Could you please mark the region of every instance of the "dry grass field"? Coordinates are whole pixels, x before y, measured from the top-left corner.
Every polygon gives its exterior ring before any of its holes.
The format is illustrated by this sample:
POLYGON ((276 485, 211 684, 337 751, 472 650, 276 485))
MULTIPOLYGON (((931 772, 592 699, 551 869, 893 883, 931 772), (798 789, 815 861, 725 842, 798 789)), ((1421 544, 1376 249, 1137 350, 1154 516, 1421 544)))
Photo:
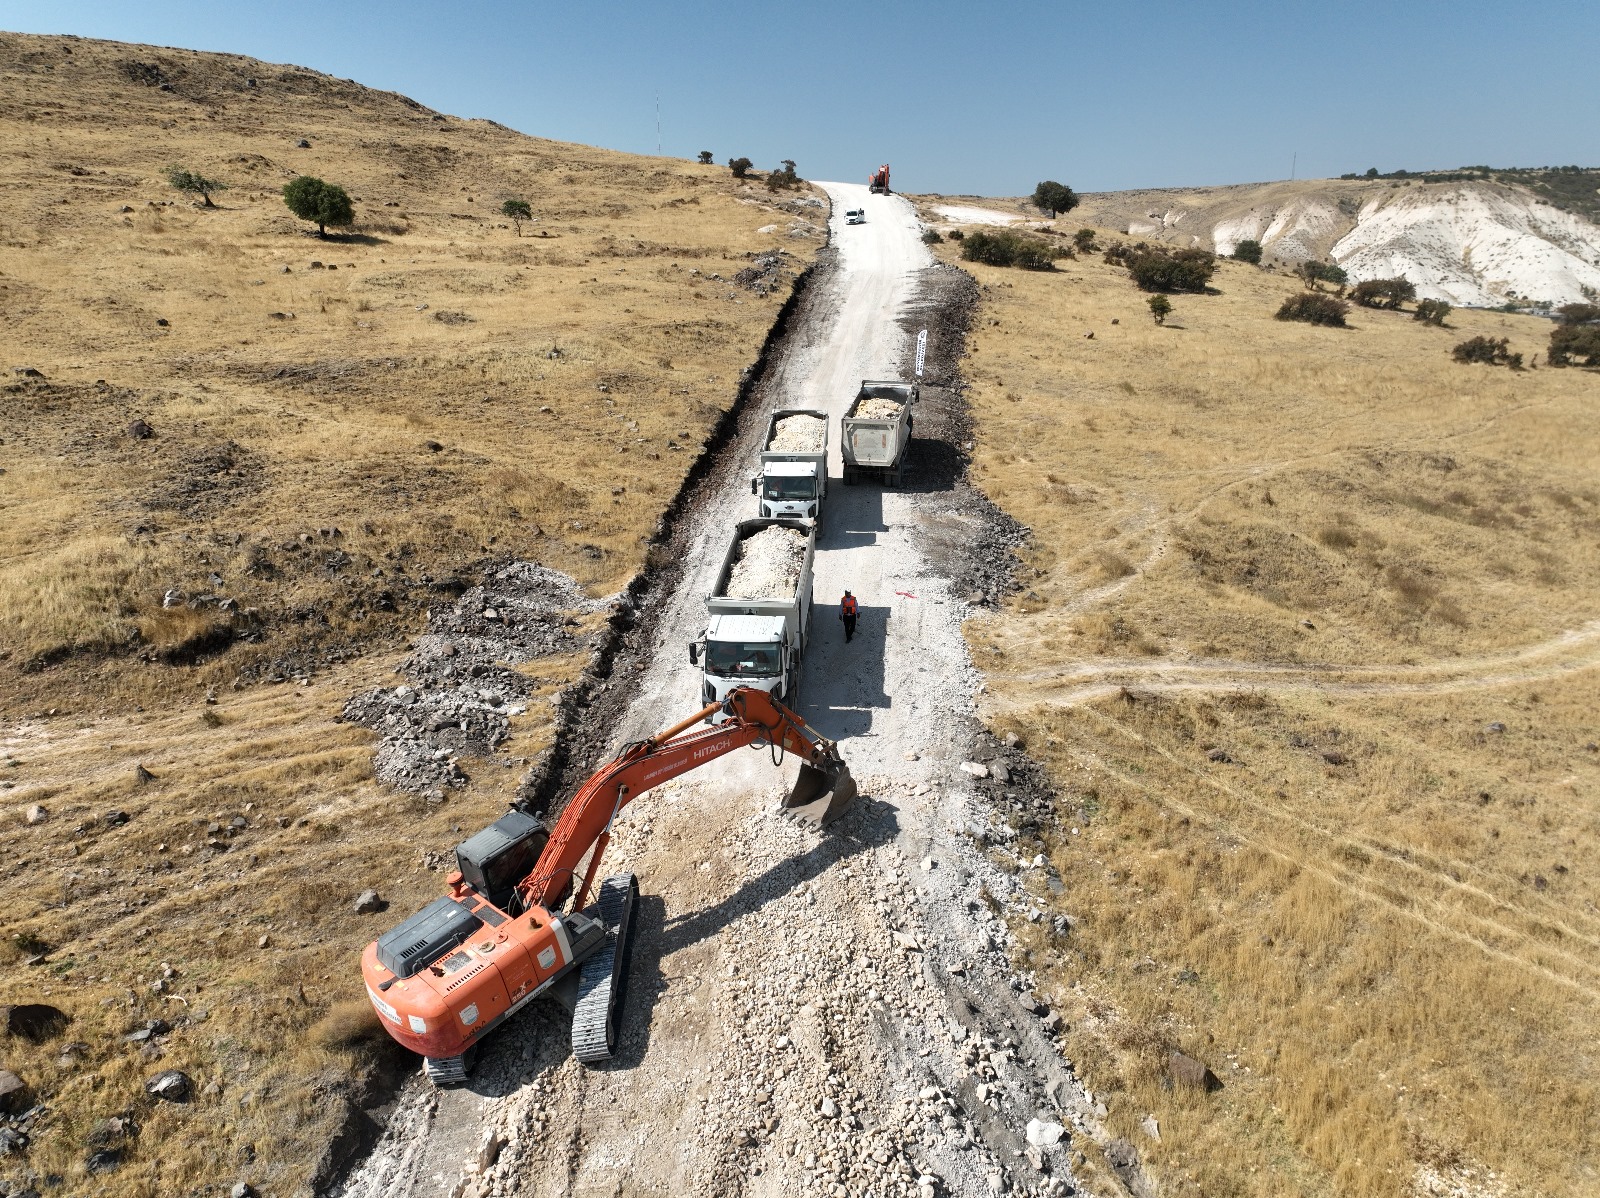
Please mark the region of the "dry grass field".
MULTIPOLYGON (((486 557, 523 556, 570 573, 595 596, 614 592, 641 567, 648 538, 821 238, 818 213, 713 168, 541 141, 302 69, 154 47, 0 34, 0 555, 0 826, 9 846, 0 875, 0 1003, 53 1002, 74 1021, 46 1044, 0 1038, 1 1059, 50 1110, 25 1154, 0 1160, 0 1176, 61 1176, 66 1192, 132 1196, 222 1192, 243 1176, 271 1195, 304 1187, 374 1059, 355 959, 364 941, 439 890, 438 855, 496 814, 550 735, 548 703, 530 702, 499 757, 441 805, 386 793, 371 780, 372 736, 336 719, 350 693, 384 683, 424 613, 475 580, 486 557), (357 223, 324 241, 282 205, 281 185, 304 172, 346 187, 357 223), (164 1067, 188 1071, 199 1093, 184 1107, 145 1099, 142 1080, 164 1067), (228 183, 208 209, 166 184, 174 163, 228 183), (733 277, 767 250, 784 253, 780 272, 742 286, 733 277), (536 217, 518 233, 498 210, 505 198, 527 199, 536 217), (392 905, 387 915, 354 915, 353 896, 372 886, 392 905), (175 1026, 146 1047, 121 1037, 158 1017, 175 1026), (97 1149, 121 1153, 116 1169, 90 1177, 84 1163, 97 1149)), ((527 666, 544 698, 583 668, 577 654, 527 666)))
POLYGON ((1224 261, 1208 295, 1176 296, 1166 327, 1157 327, 1125 271, 1089 254, 1039 274, 970 265, 983 293, 966 364, 978 426, 975 474, 989 495, 1032 530, 1020 591, 1002 611, 968 625, 994 728, 1017 731, 1053 774, 1063 801, 1056 821, 1026 833, 1018 857, 1047 852, 1067 888, 1048 902, 1074 922, 1059 936, 1044 921, 1023 930, 1026 957, 1070 1025, 1071 1052, 1114 1132, 1137 1146, 1165 1195, 1575 1194, 1600 1192, 1600 815, 1600 478, 1600 377, 1589 371, 1458 366, 1448 351, 1470 335, 1502 336, 1540 362, 1550 324, 1529 317, 1457 310, 1439 330, 1401 313, 1354 310, 1348 331, 1272 320, 1296 279, 1224 261), (1223 1087, 1205 1095, 1163 1084, 1174 1048, 1206 1061, 1223 1087))

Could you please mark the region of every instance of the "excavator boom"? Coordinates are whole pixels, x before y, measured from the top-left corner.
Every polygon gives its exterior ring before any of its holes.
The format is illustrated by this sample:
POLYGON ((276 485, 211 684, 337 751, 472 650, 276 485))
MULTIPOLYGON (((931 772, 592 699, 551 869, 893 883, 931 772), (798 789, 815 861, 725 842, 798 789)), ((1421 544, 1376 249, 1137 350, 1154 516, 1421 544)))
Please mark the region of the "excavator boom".
POLYGON ((785 811, 819 827, 837 817, 857 795, 855 785, 833 742, 809 733, 802 720, 764 691, 737 687, 727 698, 647 740, 632 744, 583 783, 548 835, 540 821, 516 809, 456 848, 460 869, 449 878, 450 892, 367 946, 361 966, 370 999, 391 1037, 425 1057, 429 1075, 439 1082, 464 1081, 470 1056, 485 1035, 534 998, 576 974, 573 1051, 585 1063, 604 1059, 612 1053, 625 985, 631 916, 638 889, 632 874, 606 879, 592 907, 588 899, 616 816, 627 803, 664 782, 746 745, 794 754, 801 759, 800 777, 784 804, 785 811), (720 711, 727 719, 706 727, 703 718, 720 711), (587 854, 588 864, 580 882, 575 873, 587 854))

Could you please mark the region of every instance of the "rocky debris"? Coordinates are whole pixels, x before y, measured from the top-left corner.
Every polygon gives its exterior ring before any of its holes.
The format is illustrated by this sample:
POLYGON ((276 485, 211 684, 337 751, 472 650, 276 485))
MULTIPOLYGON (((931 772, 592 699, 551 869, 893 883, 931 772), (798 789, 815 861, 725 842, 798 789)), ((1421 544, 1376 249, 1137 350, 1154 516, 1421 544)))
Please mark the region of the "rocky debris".
POLYGON ((860 401, 854 409, 853 416, 865 419, 896 419, 902 411, 905 405, 891 399, 874 397, 869 397, 860 401))
POLYGON ((988 765, 972 761, 962 761, 959 766, 960 771, 978 779, 988 778, 991 772, 988 765))
POLYGON ((151 439, 154 435, 154 429, 148 422, 142 419, 136 419, 129 424, 127 431, 129 437, 136 440, 151 439))
POLYGON ((49 811, 41 804, 35 803, 29 805, 25 810, 24 816, 25 822, 29 825, 36 825, 44 823, 49 818, 49 811))
POLYGON ((1231 764, 1236 761, 1228 752, 1220 748, 1213 748, 1207 754, 1207 760, 1214 763, 1225 764, 1231 764))
POLYGON ((70 1018, 64 1011, 50 1004, 32 1003, 0 1007, 0 1024, 9 1035, 15 1036, 35 1044, 41 1044, 61 1034, 69 1024, 70 1018))
POLYGON ((1221 1082, 1209 1068, 1200 1061, 1180 1051, 1174 1051, 1169 1060, 1167 1073, 1171 1084, 1180 1088, 1198 1089, 1204 1092, 1212 1092, 1222 1088, 1221 1082))
POLYGON ((769 451, 792 453, 820 452, 825 444, 826 432, 826 422, 824 418, 803 414, 797 414, 777 419, 775 433, 767 447, 769 451))
POLYGON ((460 759, 490 756, 510 735, 510 718, 524 712, 533 687, 527 677, 511 667, 546 656, 574 652, 584 644, 573 630, 580 617, 601 609, 605 603, 587 598, 569 576, 535 563, 511 561, 490 569, 483 584, 468 589, 449 607, 430 611, 427 629, 398 670, 406 682, 397 687, 376 689, 355 696, 344 706, 344 718, 380 734, 374 765, 378 779, 395 788, 429 795, 465 784, 460 759))
POLYGON ((92 1174, 100 1174, 113 1172, 123 1164, 124 1154, 121 1149, 103 1149, 92 1153, 85 1159, 85 1169, 92 1174))
POLYGON ((231 1187, 230 1194, 230 1198, 255 1198, 256 1192, 252 1186, 246 1182, 241 1181, 236 1183, 231 1187))
POLYGON ((738 556, 731 569, 725 591, 727 597, 745 599, 784 599, 794 595, 803 565, 808 541, 807 535, 799 530, 780 526, 768 526, 743 541, 738 556))
POLYGON ((1154 1141, 1160 1143, 1161 1137, 1159 1123, 1154 1115, 1145 1115, 1141 1121, 1140 1126, 1145 1135, 1154 1141))
POLYGON ((146 1092, 156 1098, 175 1103, 187 1103, 192 1091, 192 1082, 188 1075, 180 1070, 172 1069, 163 1071, 146 1080, 145 1086, 146 1092))
POLYGON ((369 889, 364 891, 354 900, 353 911, 358 914, 370 914, 382 912, 387 907, 387 903, 382 899, 376 890, 369 889))
MULTIPOLYGON (((777 289, 782 283, 781 267, 783 255, 780 250, 758 255, 752 260, 752 264, 735 273, 732 280, 736 285, 764 296, 777 289)), ((767 226, 759 232, 777 232, 776 226, 767 226)))

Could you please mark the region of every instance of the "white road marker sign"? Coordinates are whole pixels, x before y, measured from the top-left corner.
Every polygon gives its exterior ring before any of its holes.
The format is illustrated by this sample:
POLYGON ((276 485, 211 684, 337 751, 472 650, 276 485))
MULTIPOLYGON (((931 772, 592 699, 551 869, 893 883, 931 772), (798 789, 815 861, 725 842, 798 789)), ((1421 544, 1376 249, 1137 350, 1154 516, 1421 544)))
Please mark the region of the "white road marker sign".
POLYGON ((923 374, 928 334, 928 329, 923 329, 918 333, 915 361, 915 374, 919 379, 923 374))

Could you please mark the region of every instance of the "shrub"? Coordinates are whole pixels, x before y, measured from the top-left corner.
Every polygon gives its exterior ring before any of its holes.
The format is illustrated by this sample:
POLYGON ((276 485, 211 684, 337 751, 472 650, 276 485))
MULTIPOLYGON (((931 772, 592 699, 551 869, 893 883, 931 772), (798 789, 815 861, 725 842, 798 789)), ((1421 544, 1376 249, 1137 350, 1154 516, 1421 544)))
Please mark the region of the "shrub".
POLYGON ((1134 282, 1141 290, 1159 292, 1203 292, 1216 266, 1215 256, 1205 251, 1196 249, 1183 249, 1172 252, 1159 249, 1147 249, 1134 257, 1127 265, 1134 282))
POLYGON ((1522 354, 1509 352, 1508 339, 1504 338, 1496 339, 1483 336, 1476 336, 1455 346, 1451 354, 1456 362, 1466 364, 1505 365, 1518 370, 1522 364, 1522 354))
POLYGON ((747 157, 730 158, 728 165, 733 177, 741 179, 746 177, 753 164, 752 160, 747 157))
POLYGON ((1600 325, 1578 324, 1561 324, 1552 331, 1547 357, 1550 366, 1562 367, 1570 365, 1600 366, 1600 325))
POLYGON ((698 162, 704 165, 708 165, 712 163, 714 158, 713 153, 708 150, 701 150, 698 155, 698 162))
POLYGON ((1161 294, 1151 295, 1147 301, 1152 317, 1157 325, 1164 325, 1165 318, 1171 313, 1173 306, 1165 295, 1161 294))
POLYGON ((1562 325, 1579 325, 1596 322, 1600 322, 1600 305, 1589 303, 1570 303, 1555 309, 1555 315, 1562 325))
POLYGON ((1286 299, 1274 317, 1279 320, 1296 321, 1331 327, 1347 327, 1346 315, 1350 306, 1342 300, 1319 292, 1297 294, 1286 299))
POLYGON ((299 218, 317 224, 319 236, 326 238, 327 225, 339 227, 351 225, 355 218, 350 198, 343 188, 310 176, 300 176, 284 186, 283 195, 286 205, 299 218))
POLYGON ((951 231, 948 235, 949 240, 957 242, 963 241, 965 237, 965 232, 959 228, 951 231))
POLYGON ((1425 299, 1418 302, 1412 319, 1436 326, 1443 326, 1445 320, 1453 309, 1447 301, 1431 299, 1425 299))
POLYGON ((1415 299, 1415 286, 1403 277, 1387 279, 1366 280, 1359 283, 1352 289, 1351 297, 1355 303, 1372 308, 1393 310, 1399 308, 1402 303, 1415 299))
POLYGON ((512 220, 516 228, 517 237, 521 235, 521 221, 533 219, 531 206, 527 201, 518 199, 508 199, 501 205, 501 214, 512 220))
POLYGON ((1328 282, 1342 287, 1347 281, 1349 276, 1343 269, 1333 264, 1313 261, 1301 262, 1295 272, 1309 288, 1315 290, 1317 282, 1328 282))
POLYGON ((774 191, 784 188, 796 188, 802 181, 796 171, 796 166, 793 160, 782 160, 779 169, 768 173, 766 180, 767 189, 774 191))
POLYGON ((1261 243, 1253 239, 1245 239, 1238 242, 1235 246, 1231 258, 1254 265, 1259 265, 1261 261, 1263 250, 1261 243))
POLYGON ((1033 204, 1042 211, 1048 211, 1052 217, 1068 212, 1077 206, 1079 202, 1078 198, 1071 188, 1054 181, 1042 181, 1036 186, 1031 198, 1033 204))
POLYGON ((211 198, 211 193, 229 189, 228 185, 220 181, 208 178, 174 164, 167 169, 166 176, 171 186, 180 191, 201 196, 206 208, 216 207, 211 198))
POLYGON ((1094 230, 1089 228, 1080 228, 1073 236, 1073 241, 1076 251, 1082 253, 1094 253, 1099 248, 1096 243, 1096 234, 1094 230))
POLYGON ((944 240, 940 233, 936 230, 931 228, 924 231, 921 236, 921 240, 926 244, 932 245, 940 243, 944 240))
POLYGON ((1039 239, 1010 230, 975 230, 965 236, 962 246, 963 259, 995 266, 1012 266, 1035 270, 1052 270, 1054 258, 1061 256, 1061 251, 1039 239))

